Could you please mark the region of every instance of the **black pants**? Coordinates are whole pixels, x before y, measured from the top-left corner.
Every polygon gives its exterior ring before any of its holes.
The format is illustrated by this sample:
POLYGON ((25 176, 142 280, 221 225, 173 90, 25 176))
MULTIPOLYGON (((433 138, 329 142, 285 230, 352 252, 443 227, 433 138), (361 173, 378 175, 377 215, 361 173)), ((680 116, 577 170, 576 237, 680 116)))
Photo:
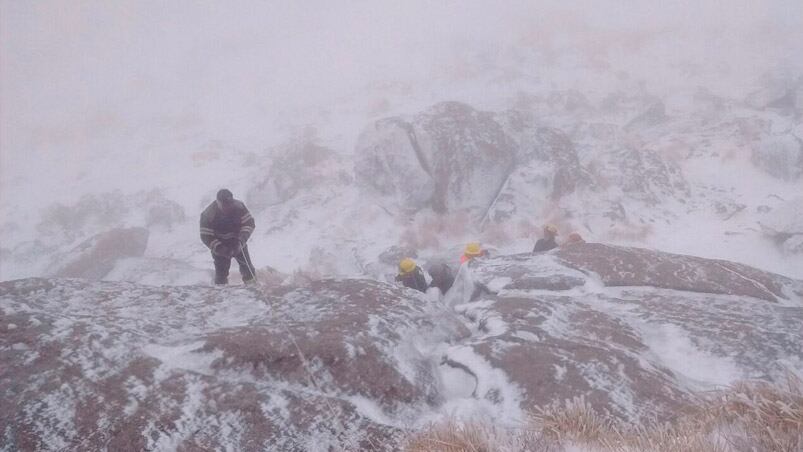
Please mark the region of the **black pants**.
MULTIPOLYGON (((249 282, 255 278, 256 270, 251 261, 247 247, 244 245, 241 252, 233 257, 239 265, 239 269, 243 282, 249 282)), ((212 255, 214 260, 215 272, 215 284, 227 284, 229 272, 231 264, 231 257, 219 256, 213 252, 212 255)))

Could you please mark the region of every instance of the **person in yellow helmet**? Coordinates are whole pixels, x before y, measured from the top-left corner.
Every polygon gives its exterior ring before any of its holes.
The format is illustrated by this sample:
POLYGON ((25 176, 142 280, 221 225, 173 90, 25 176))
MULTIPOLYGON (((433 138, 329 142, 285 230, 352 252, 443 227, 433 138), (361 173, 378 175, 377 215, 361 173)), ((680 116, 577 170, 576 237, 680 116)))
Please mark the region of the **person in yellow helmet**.
POLYGON ((411 258, 403 258, 399 264, 399 274, 396 276, 395 280, 402 283, 406 287, 420 291, 425 293, 428 287, 425 276, 424 276, 423 272, 411 258))
POLYGON ((558 234, 557 226, 550 224, 544 226, 543 233, 543 237, 536 242, 532 252, 535 253, 548 251, 557 247, 558 246, 555 239, 558 234))
POLYGON ((463 255, 461 256, 460 263, 463 264, 477 257, 486 255, 486 253, 481 247, 480 243, 476 242, 471 242, 466 245, 463 255))

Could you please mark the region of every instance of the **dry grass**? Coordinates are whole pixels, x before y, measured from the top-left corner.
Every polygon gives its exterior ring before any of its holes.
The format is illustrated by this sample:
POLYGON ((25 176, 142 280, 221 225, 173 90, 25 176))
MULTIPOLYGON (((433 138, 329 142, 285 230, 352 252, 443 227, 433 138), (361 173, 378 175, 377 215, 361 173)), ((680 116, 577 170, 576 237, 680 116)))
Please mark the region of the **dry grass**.
POLYGON ((789 374, 784 385, 776 385, 764 382, 746 382, 737 384, 727 389, 702 395, 697 406, 690 407, 690 412, 669 423, 627 424, 606 414, 600 414, 581 398, 537 409, 532 416, 532 429, 512 431, 476 423, 461 424, 453 421, 431 427, 415 435, 409 442, 406 449, 411 452, 500 451, 519 451, 576 450, 630 452, 645 451, 668 452, 757 452, 761 451, 794 452, 803 451, 803 384, 798 376, 789 374))
POLYGON ((517 430, 503 429, 488 423, 478 422, 461 423, 454 421, 450 421, 440 424, 432 425, 412 438, 406 446, 405 450, 409 452, 468 452, 525 451, 533 450, 544 451, 556 450, 557 444, 550 441, 541 434, 533 430, 523 429, 517 430))

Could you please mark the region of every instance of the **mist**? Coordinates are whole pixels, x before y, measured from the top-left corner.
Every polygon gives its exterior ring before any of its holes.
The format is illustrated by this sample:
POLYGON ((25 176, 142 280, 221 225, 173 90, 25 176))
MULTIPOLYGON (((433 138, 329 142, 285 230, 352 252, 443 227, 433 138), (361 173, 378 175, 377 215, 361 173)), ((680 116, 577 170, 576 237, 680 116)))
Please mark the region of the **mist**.
MULTIPOLYGON (((176 2, 2 2, 2 123, 3 180, 8 182, 35 159, 61 155, 81 156, 99 142, 110 141, 122 146, 141 130, 159 126, 150 139, 167 142, 190 127, 225 140, 260 146, 281 140, 278 128, 304 125, 315 112, 374 87, 425 86, 462 82, 481 71, 503 70, 512 58, 527 61, 527 76, 563 87, 602 79, 623 70, 661 95, 684 85, 684 70, 710 73, 712 91, 740 89, 773 69, 793 72, 803 53, 803 6, 794 0, 766 2, 642 2, 636 5, 619 2, 578 2, 569 8, 557 2, 429 2, 176 2), (550 71, 562 61, 573 61, 574 71, 550 71)), ((79 158, 75 164, 92 164, 79 158)))
POLYGON ((432 450, 444 444, 482 450, 657 450, 671 443, 676 450, 802 450, 803 348, 803 0, 562 1, 424 1, 0 0, 0 407, 0 450, 432 450))
MULTIPOLYGON (((33 230, 45 210, 55 205, 72 206, 82 197, 118 192, 131 196, 157 188, 184 208, 191 219, 219 186, 232 186, 238 195, 251 189, 278 149, 302 141, 320 144, 349 159, 365 126, 384 117, 416 114, 441 101, 459 101, 488 112, 517 108, 530 97, 575 90, 594 103, 616 92, 644 93, 661 100, 669 113, 684 118, 686 107, 700 91, 738 101, 761 87, 794 85, 803 72, 803 4, 785 1, 576 2, 569 7, 557 1, 465 2, 187 2, 1 2, 0 34, 0 212, 19 219, 3 228, 7 249, 37 237, 33 230)), ((575 126, 544 113, 541 123, 568 130, 575 126)))

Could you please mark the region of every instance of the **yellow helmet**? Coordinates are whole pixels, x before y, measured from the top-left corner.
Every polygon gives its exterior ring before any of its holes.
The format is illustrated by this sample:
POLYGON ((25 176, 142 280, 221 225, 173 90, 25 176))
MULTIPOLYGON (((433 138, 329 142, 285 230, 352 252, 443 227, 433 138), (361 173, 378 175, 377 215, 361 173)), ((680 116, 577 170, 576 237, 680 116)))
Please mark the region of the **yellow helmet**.
POLYGON ((549 234, 558 235, 558 230, 556 226, 552 224, 548 224, 544 226, 544 232, 549 234))
POLYGON ((464 254, 468 256, 478 256, 482 254, 480 243, 476 242, 470 242, 472 243, 468 243, 464 251, 464 254))
POLYGON ((409 258, 405 258, 400 261, 399 265, 399 269, 400 273, 405 274, 409 273, 415 270, 417 266, 413 260, 409 258))

